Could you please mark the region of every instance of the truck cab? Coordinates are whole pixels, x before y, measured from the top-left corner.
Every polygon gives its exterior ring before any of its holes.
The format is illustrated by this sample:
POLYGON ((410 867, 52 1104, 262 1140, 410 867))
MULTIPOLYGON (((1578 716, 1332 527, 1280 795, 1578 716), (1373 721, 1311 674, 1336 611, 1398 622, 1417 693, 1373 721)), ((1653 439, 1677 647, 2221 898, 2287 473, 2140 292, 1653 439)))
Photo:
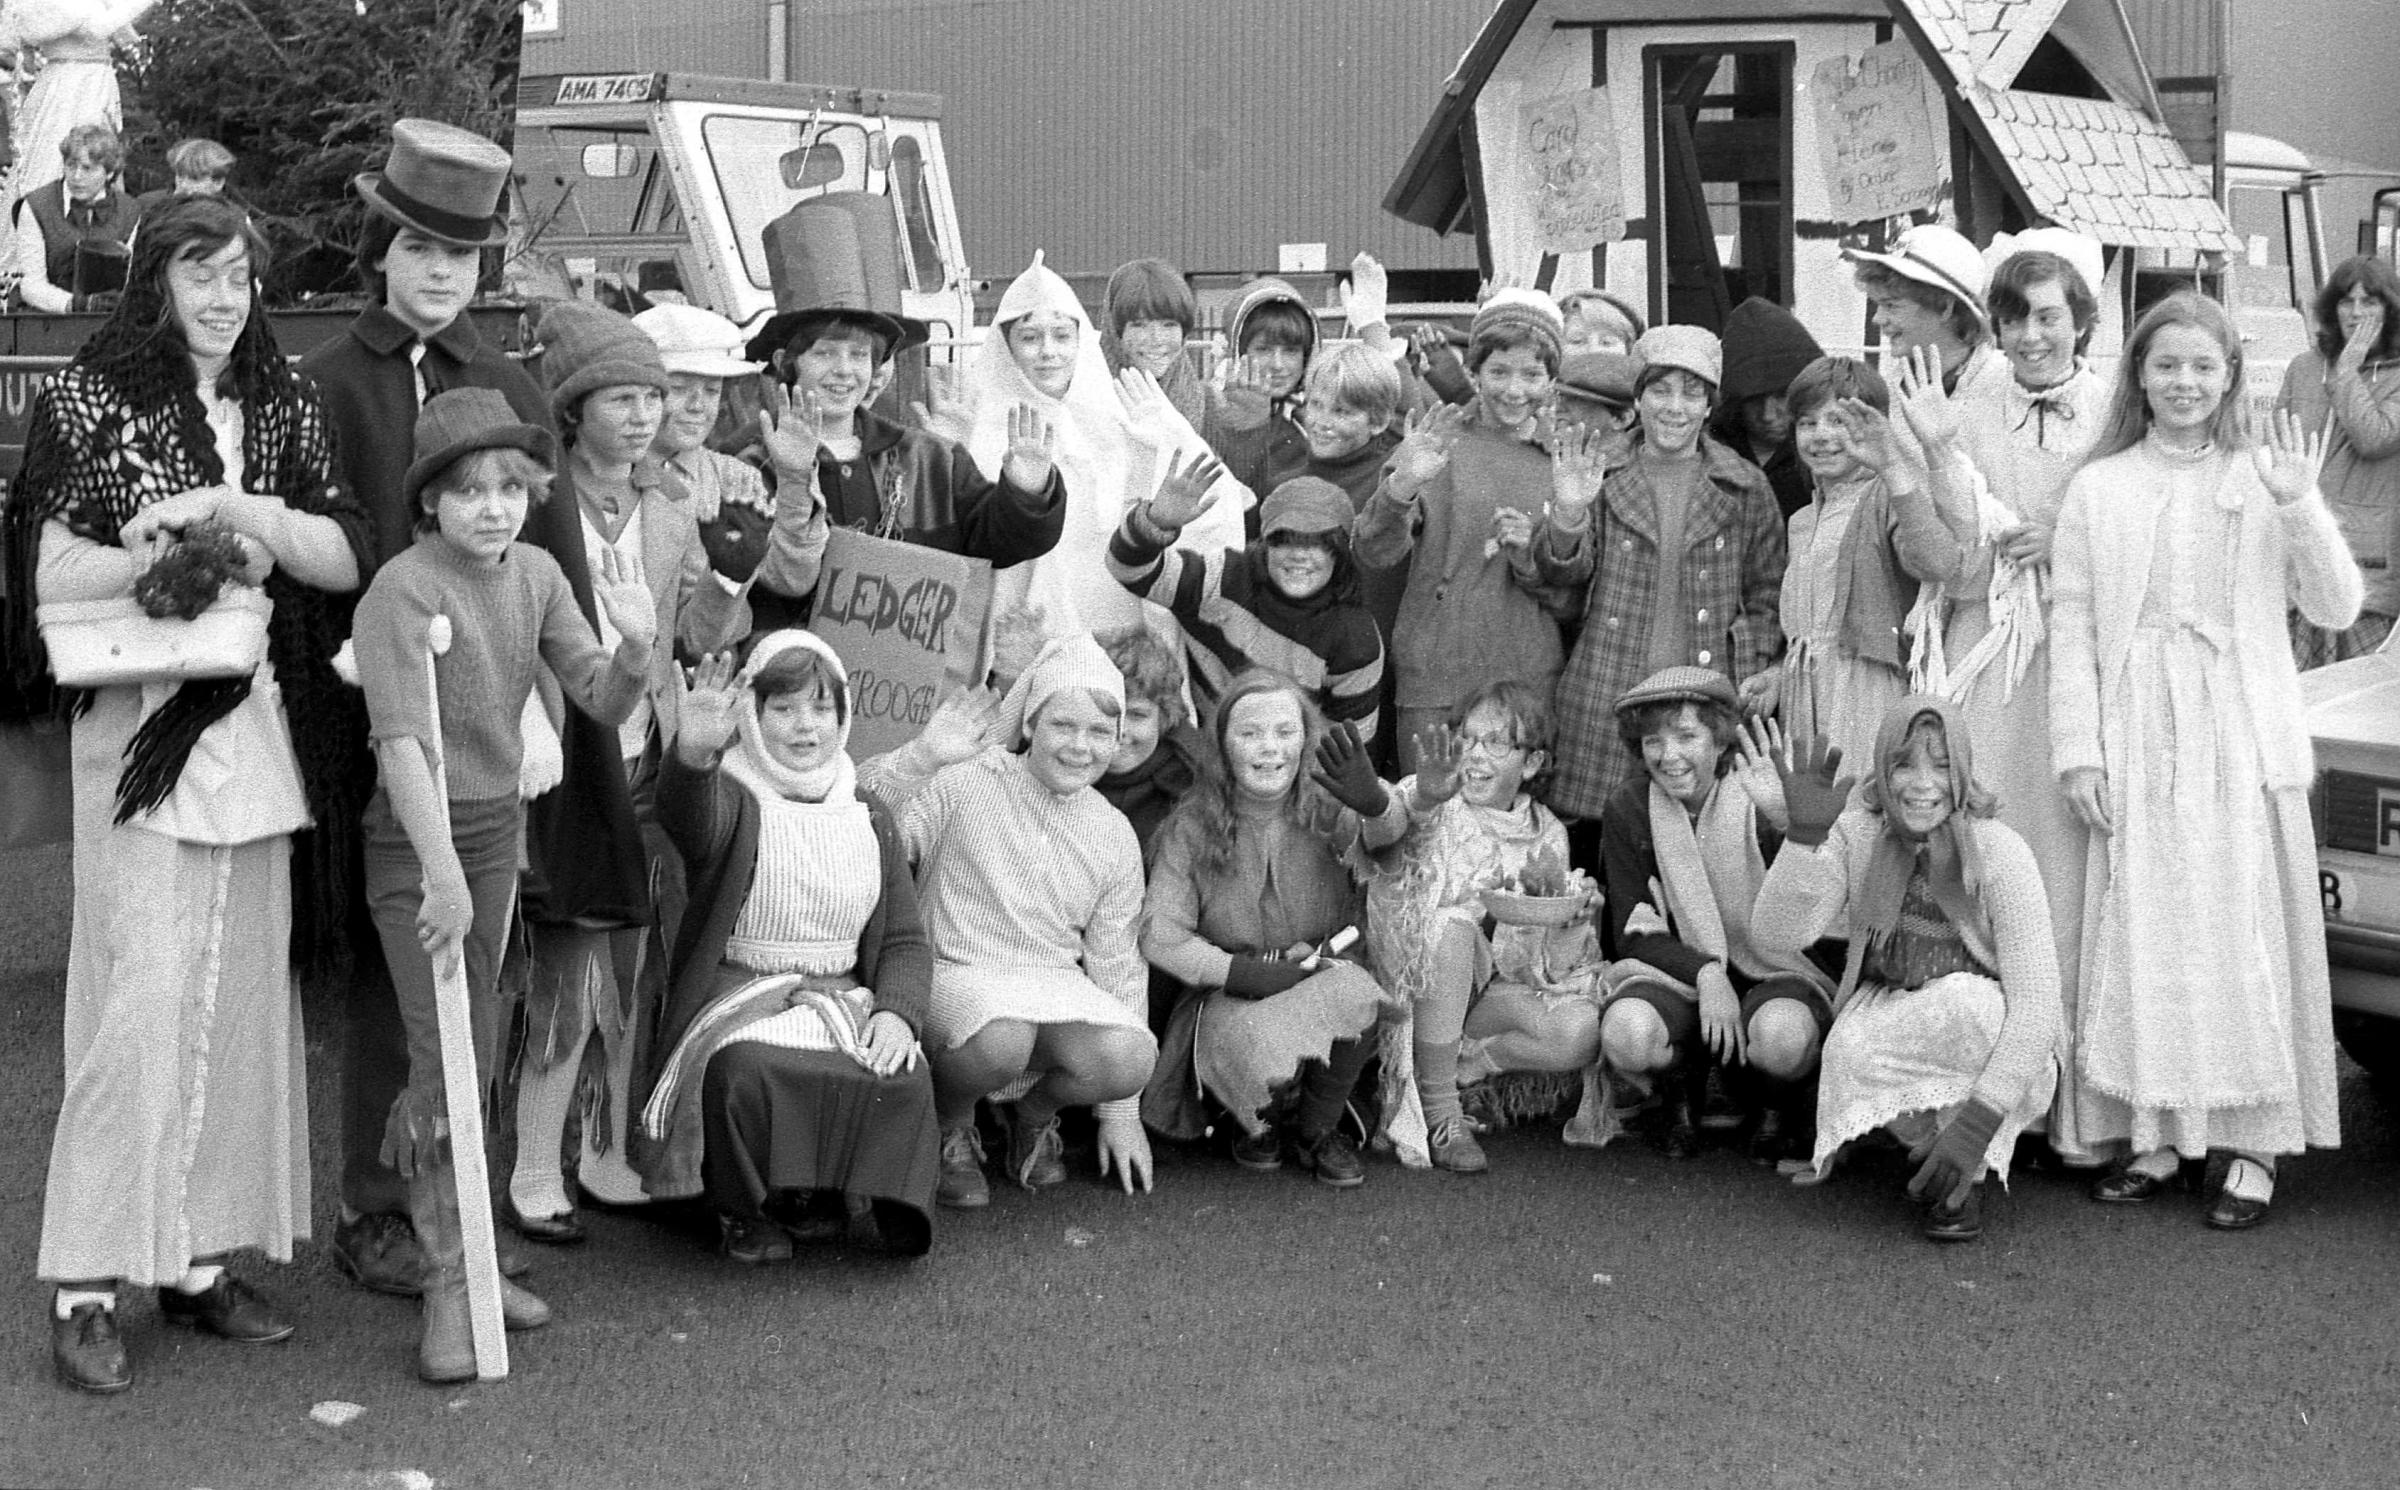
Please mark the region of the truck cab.
POLYGON ((904 310, 932 328, 931 357, 946 362, 972 333, 973 298, 941 134, 941 100, 937 95, 663 72, 531 76, 520 81, 515 139, 514 289, 529 296, 573 294, 632 310, 640 297, 671 292, 753 329, 775 309, 762 232, 768 223, 802 201, 833 191, 866 191, 889 199, 901 229, 904 310))

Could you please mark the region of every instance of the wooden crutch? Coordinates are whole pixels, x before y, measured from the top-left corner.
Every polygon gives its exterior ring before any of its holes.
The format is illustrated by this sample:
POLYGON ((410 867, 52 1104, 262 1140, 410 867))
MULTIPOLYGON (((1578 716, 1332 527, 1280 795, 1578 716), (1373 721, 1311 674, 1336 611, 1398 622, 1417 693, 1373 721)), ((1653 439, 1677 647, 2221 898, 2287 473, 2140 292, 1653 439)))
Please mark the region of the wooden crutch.
MULTIPOLYGON (((445 967, 438 960, 433 967, 442 1064, 470 1312, 471 1335, 478 1380, 505 1380, 510 1370, 500 1295, 500 1278, 485 1149, 481 1077, 477 1067, 471 1006, 463 945, 445 967)), ((452 630, 448 616, 436 613, 427 629, 425 681, 434 747, 429 754, 442 831, 447 836, 451 830, 435 662, 451 648, 452 630)))

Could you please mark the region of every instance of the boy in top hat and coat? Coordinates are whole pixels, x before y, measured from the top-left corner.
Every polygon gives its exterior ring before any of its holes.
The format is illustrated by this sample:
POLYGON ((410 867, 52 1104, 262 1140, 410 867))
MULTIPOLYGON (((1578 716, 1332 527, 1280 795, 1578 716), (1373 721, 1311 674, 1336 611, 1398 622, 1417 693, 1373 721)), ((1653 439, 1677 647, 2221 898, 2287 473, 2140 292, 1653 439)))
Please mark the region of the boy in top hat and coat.
MULTIPOLYGON (((832 524, 987 561, 999 569, 1048 555, 1062 536, 1066 508, 1064 482, 1047 455, 1019 455, 1018 446, 1047 451, 1047 430, 1013 448, 993 482, 960 445, 922 429, 906 427, 867 407, 887 382, 894 354, 925 342, 928 329, 892 308, 872 304, 856 235, 839 231, 847 214, 803 203, 768 227, 766 239, 778 310, 748 343, 749 359, 772 364, 784 393, 770 392, 761 421, 768 451, 775 452, 789 426, 814 442, 814 474, 819 498, 832 524)), ((786 589, 793 577, 766 573, 751 596, 758 631, 805 623, 809 590, 786 589)), ((776 455, 780 495, 787 458, 776 455)))
MULTIPOLYGON (((482 251, 505 242, 508 227, 499 200, 512 164, 506 150, 469 131, 428 119, 396 122, 386 167, 353 180, 369 212, 357 252, 357 269, 376 300, 344 332, 302 360, 301 371, 316 382, 335 433, 339 477, 373 521, 379 566, 410 546, 415 518, 403 481, 414 454, 412 435, 421 404, 445 389, 486 388, 502 394, 520 422, 554 433, 547 397, 514 360, 481 339, 465 312, 480 278, 482 251)), ((361 903, 349 939, 353 963, 349 1044, 345 1053, 342 1198, 331 1250, 352 1279, 373 1290, 412 1296, 421 1290, 425 1259, 409 1223, 407 1185, 379 1156, 388 1114, 408 1075, 405 1034, 378 938, 361 903)), ((547 794, 529 821, 536 872, 527 900, 566 917, 593 908, 637 919, 647 911, 643 864, 613 731, 576 713, 563 730, 566 759, 607 767, 569 772, 571 787, 547 794), (592 843, 577 846, 583 824, 592 843)), ((546 503, 531 513, 522 538, 553 556, 587 620, 597 613, 574 504, 546 503)), ((363 786, 373 778, 363 705, 357 715, 354 776, 363 786)), ((523 1271, 505 1248, 503 1271, 523 1271)))

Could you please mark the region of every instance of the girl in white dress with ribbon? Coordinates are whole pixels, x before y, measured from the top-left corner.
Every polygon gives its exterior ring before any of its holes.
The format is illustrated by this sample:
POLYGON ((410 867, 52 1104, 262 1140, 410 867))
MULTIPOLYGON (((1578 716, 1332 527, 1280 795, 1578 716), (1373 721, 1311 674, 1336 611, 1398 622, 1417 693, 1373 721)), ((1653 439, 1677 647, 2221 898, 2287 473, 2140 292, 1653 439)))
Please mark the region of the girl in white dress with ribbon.
POLYGON ((2055 543, 2051 707, 2054 762, 2075 813, 2092 830, 2075 1053, 2087 1141, 2131 1159, 2093 1189, 2096 1200, 2146 1202, 2177 1176, 2180 1158, 2221 1157, 2224 1177, 2206 1219, 2220 1229, 2244 1229, 2266 1219, 2278 1156, 2339 1143, 2329 986, 2308 792, 2315 766, 2285 620, 2288 607, 2329 630, 2348 626, 2361 608, 2362 576, 2316 483, 2322 442, 2282 414, 2259 445, 2243 429, 2241 340, 2222 307, 2182 293, 2153 306, 2129 339, 2103 453, 2071 481, 2055 543))

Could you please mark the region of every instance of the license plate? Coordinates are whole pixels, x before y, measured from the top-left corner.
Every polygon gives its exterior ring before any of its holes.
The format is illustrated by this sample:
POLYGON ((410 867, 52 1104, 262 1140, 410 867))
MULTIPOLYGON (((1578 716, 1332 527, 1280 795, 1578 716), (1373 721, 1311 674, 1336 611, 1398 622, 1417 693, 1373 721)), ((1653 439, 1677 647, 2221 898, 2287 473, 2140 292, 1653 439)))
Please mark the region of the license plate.
POLYGON ((2339 857, 2320 855, 2318 876, 2326 921, 2400 932, 2400 866, 2388 866, 2374 859, 2345 854, 2339 857))

